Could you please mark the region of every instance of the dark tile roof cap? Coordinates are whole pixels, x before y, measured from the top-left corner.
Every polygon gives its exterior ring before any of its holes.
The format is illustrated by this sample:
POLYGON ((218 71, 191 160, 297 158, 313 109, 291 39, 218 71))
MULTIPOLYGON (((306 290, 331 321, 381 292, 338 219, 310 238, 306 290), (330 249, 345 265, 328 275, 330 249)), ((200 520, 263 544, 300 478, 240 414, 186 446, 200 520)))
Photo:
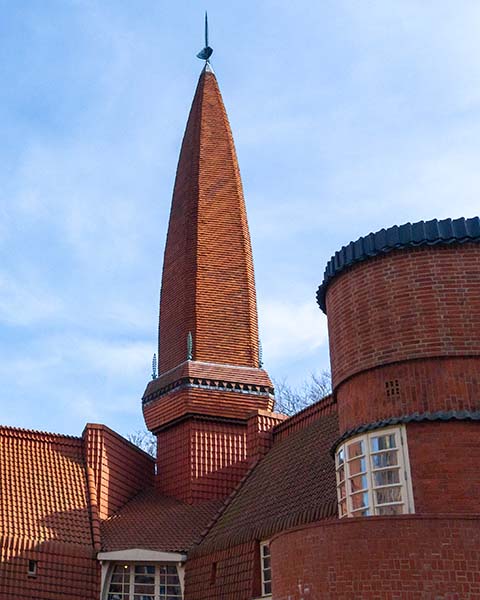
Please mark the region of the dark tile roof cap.
POLYGON ((326 304, 325 300, 327 287, 335 276, 354 264, 394 250, 413 247, 472 242, 480 243, 480 221, 479 216, 467 219, 463 218, 453 219, 422 221, 413 224, 409 223, 399 226, 395 226, 372 233, 349 244, 334 254, 327 264, 324 275, 324 279, 317 292, 317 301, 322 311, 326 313, 326 304))

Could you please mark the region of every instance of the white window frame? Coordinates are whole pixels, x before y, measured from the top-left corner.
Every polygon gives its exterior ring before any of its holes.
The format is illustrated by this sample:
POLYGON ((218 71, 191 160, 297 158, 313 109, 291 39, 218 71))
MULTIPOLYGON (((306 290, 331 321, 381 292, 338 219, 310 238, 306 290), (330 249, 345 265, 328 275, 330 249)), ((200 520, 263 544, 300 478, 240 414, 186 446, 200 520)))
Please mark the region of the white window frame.
POLYGON ((337 497, 339 509, 339 518, 380 515, 383 508, 399 506, 402 510, 401 514, 414 513, 414 507, 406 431, 404 424, 395 427, 381 428, 350 438, 338 447, 335 454, 337 497), (395 435, 395 447, 376 451, 371 449, 371 442, 373 438, 386 435, 395 435), (401 500, 384 503, 376 502, 377 492, 390 488, 401 488, 401 500), (374 456, 397 450, 397 465, 380 466, 375 467, 372 460, 374 456), (398 470, 399 481, 391 484, 375 485, 374 473, 398 470), (352 497, 356 494, 368 494, 368 508, 353 508, 352 497), (361 476, 365 476, 367 486, 352 492, 350 479, 361 476), (348 453, 348 447, 359 442, 363 442, 363 454, 349 458, 348 453), (365 459, 365 470, 351 473, 349 464, 358 459, 365 459), (346 512, 342 514, 342 504, 346 503, 346 512), (342 465, 344 469, 344 479, 340 478, 342 465), (366 510, 370 511, 368 515, 361 515, 366 510), (342 451, 344 459, 342 464, 340 458, 342 451), (345 495, 341 496, 343 488, 345 495))
POLYGON ((261 581, 261 598, 272 598, 272 592, 266 592, 265 589, 266 584, 269 583, 271 589, 272 582, 271 575, 272 577, 271 563, 270 540, 267 540, 260 542, 260 559, 261 581), (264 563, 264 548, 268 548, 268 558, 270 558, 270 565, 269 569, 265 568, 264 563), (265 579, 265 570, 270 570, 270 579, 268 580, 265 579))
POLYGON ((160 598, 160 568, 165 566, 176 567, 180 585, 181 593, 179 600, 183 600, 184 596, 183 581, 183 570, 181 565, 169 562, 138 561, 134 562, 126 561, 118 561, 116 562, 112 562, 109 566, 108 573, 105 580, 105 584, 102 598, 106 600, 108 599, 109 592, 112 576, 114 572, 114 568, 119 565, 124 565, 130 567, 129 580, 130 578, 129 585, 130 589, 129 593, 129 597, 133 598, 135 586, 134 587, 135 569, 136 566, 152 566, 155 568, 154 577, 154 599, 160 598))

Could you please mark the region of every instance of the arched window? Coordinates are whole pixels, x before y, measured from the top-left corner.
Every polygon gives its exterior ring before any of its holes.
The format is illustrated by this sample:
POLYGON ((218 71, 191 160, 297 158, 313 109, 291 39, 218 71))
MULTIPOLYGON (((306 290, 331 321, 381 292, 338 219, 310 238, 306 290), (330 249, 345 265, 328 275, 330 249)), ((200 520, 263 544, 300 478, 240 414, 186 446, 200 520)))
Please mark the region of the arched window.
POLYGON ((144 564, 120 563, 114 565, 112 569, 107 593, 106 600, 182 600, 182 593, 178 571, 176 565, 158 564, 144 564))

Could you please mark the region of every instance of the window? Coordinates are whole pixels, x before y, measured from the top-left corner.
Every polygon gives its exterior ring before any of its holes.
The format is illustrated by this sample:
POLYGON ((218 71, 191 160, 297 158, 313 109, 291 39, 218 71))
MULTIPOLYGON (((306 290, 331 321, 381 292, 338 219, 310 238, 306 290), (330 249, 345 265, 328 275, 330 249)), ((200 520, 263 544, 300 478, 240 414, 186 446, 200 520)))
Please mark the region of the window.
POLYGON ((260 545, 261 571, 262 596, 270 596, 272 592, 272 583, 271 570, 270 553, 269 542, 262 542, 260 545))
POLYGON ((35 560, 29 560, 28 563, 28 570, 27 572, 29 576, 36 576, 37 574, 37 561, 35 560))
POLYGON ((337 449, 336 458, 337 493, 340 518, 358 516, 383 515, 394 515, 414 512, 409 469, 405 427, 398 427, 379 430, 350 439, 337 449))
POLYGON ((176 565, 132 564, 118 564, 113 567, 106 600, 181 600, 183 595, 176 565))

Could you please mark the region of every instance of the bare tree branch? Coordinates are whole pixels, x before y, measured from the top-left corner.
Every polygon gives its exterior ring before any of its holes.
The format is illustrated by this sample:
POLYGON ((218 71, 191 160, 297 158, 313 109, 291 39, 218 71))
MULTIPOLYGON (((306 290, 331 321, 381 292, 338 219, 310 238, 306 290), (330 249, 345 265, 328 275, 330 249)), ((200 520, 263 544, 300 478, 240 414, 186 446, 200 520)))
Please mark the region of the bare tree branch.
POLYGON ((285 379, 280 381, 274 381, 275 391, 275 411, 291 416, 296 413, 327 396, 331 393, 331 376, 328 371, 324 371, 320 375, 314 374, 299 387, 294 388, 287 383, 285 379))
POLYGON ((155 458, 156 456, 156 452, 157 442, 156 437, 147 430, 145 429, 143 430, 138 430, 134 432, 127 435, 126 439, 150 455, 155 458))

